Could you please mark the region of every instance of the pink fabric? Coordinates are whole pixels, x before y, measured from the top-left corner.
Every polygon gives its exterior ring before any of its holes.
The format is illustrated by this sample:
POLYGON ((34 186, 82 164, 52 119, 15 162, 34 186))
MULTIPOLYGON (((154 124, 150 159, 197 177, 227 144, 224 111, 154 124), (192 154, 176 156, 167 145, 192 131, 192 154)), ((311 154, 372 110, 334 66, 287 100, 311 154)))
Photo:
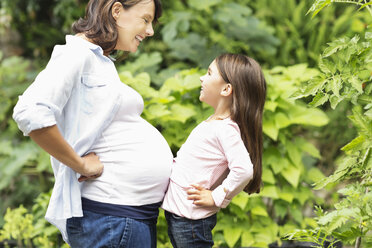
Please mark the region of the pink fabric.
POLYGON ((233 197, 243 190, 252 178, 253 174, 253 167, 248 153, 241 138, 238 125, 228 118, 223 120, 204 121, 195 128, 178 152, 173 164, 170 183, 163 203, 162 208, 177 215, 191 219, 201 219, 212 215, 228 205, 233 197), (186 191, 191 188, 190 184, 198 184, 208 189, 212 190, 212 194, 216 207, 205 208, 194 205, 192 200, 187 200, 187 195, 186 191))

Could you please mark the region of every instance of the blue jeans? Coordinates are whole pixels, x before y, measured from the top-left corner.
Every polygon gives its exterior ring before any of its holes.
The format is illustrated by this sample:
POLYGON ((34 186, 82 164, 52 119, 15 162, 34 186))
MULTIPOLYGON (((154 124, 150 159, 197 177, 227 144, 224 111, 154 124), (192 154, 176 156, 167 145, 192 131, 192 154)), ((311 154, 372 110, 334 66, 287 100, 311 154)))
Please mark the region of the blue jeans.
POLYGON ((217 221, 216 214, 206 218, 197 220, 193 220, 178 216, 167 211, 165 211, 165 215, 168 225, 168 234, 172 244, 176 248, 203 248, 212 247, 214 243, 212 236, 212 230, 215 226, 217 221))
POLYGON ((71 248, 96 248, 100 247, 121 248, 156 248, 156 221, 142 221, 124 217, 120 217, 100 214, 94 212, 83 210, 84 217, 75 217, 68 219, 66 224, 68 237, 71 248))

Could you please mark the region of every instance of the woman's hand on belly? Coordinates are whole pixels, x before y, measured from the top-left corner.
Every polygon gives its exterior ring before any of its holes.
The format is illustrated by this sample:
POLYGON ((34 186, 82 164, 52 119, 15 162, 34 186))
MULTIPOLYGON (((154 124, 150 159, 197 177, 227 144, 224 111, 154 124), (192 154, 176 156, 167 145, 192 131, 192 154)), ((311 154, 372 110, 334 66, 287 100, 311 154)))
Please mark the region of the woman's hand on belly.
POLYGON ((92 152, 82 157, 83 161, 84 159, 85 169, 86 173, 84 173, 79 177, 78 181, 81 182, 91 179, 97 178, 98 177, 102 175, 104 167, 99 158, 96 154, 92 152))

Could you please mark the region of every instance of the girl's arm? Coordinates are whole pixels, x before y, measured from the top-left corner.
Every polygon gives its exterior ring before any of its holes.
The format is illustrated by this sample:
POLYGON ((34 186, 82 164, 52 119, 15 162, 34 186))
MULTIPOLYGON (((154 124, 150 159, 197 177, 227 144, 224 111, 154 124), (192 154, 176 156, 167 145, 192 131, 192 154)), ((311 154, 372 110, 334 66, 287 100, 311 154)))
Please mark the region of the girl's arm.
POLYGON ((233 197, 242 191, 252 178, 253 176, 253 166, 251 162, 249 154, 240 136, 239 128, 236 123, 230 123, 223 126, 218 130, 217 139, 225 155, 228 165, 230 171, 226 178, 223 180, 222 184, 217 187, 212 191, 196 185, 192 185, 194 188, 187 191, 188 195, 188 199, 193 200, 195 205, 204 206, 216 206, 224 209, 230 202, 233 197))
POLYGON ((64 164, 68 166, 76 172, 83 176, 78 181, 83 181, 89 178, 93 178, 97 177, 101 175, 103 171, 103 166, 98 157, 93 152, 81 158, 65 140, 61 134, 57 126, 54 125, 52 126, 35 130, 29 133, 30 138, 52 156, 64 164))

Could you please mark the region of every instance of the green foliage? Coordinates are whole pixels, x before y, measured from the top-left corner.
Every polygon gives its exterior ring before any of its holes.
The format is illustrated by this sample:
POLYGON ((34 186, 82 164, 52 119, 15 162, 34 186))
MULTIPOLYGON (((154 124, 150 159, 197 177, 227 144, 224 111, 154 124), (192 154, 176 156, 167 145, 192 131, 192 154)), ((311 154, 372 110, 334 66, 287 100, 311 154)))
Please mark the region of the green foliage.
MULTIPOLYGON (((29 140, 24 140, 15 123, 11 117, 12 110, 17 100, 17 96, 23 92, 31 80, 34 75, 30 73, 30 62, 19 57, 11 57, 2 59, 0 54, 0 149, 0 176, 2 179, 0 183, 0 193, 2 201, 0 208, 0 212, 4 213, 7 206, 16 206, 22 203, 24 204, 31 203, 34 198, 42 190, 50 189, 51 185, 45 172, 51 172, 48 155, 29 140), (33 182, 39 182, 34 184, 33 182)), ((0 218, 0 225, 4 221, 0 218)))
POLYGON ((71 24, 81 16, 83 16, 85 5, 88 1, 65 0, 61 1, 55 1, 33 0, 26 1, 20 0, 2 0, 0 3, 0 12, 3 12, 4 16, 10 16, 10 22, 11 27, 18 31, 21 37, 20 45, 25 55, 27 56, 40 57, 38 56, 48 57, 53 46, 64 41, 64 37, 66 33, 70 33, 71 24))
POLYGON ((203 1, 202 5, 200 1, 185 1, 166 4, 170 5, 165 10, 164 16, 162 20, 165 24, 161 31, 163 41, 167 47, 167 51, 163 53, 165 57, 166 63, 172 67, 172 61, 186 61, 195 66, 207 67, 212 60, 219 54, 226 51, 233 52, 254 53, 264 55, 271 55, 275 54, 278 41, 273 35, 274 30, 253 16, 252 10, 245 4, 239 4, 231 0, 213 0, 209 1, 203 1))
POLYGON ((59 230, 55 227, 49 224, 44 218, 51 192, 41 194, 35 199, 35 203, 31 212, 24 208, 23 205, 15 209, 8 208, 4 218, 6 222, 0 231, 0 241, 5 241, 5 243, 10 240, 17 240, 17 247, 38 247, 42 248, 59 247, 70 247, 66 244, 60 245, 61 241, 59 230))
MULTIPOLYGON (((372 100, 371 94, 372 90, 371 80, 372 62, 372 32, 366 32, 362 41, 357 35, 352 38, 344 37, 329 43, 322 55, 319 62, 320 74, 312 79, 308 84, 294 94, 295 98, 313 96, 313 101, 309 104, 315 107, 328 102, 334 110, 340 102, 349 102, 352 106, 352 115, 348 116, 351 122, 356 128, 359 135, 341 149, 344 153, 338 164, 337 170, 330 176, 316 183, 316 189, 320 189, 331 183, 339 183, 346 181, 346 186, 338 192, 344 196, 335 206, 335 210, 328 213, 318 212, 317 222, 319 231, 337 238, 348 244, 356 243, 356 248, 362 243, 367 246, 372 245, 370 235, 372 231, 371 192, 372 170, 371 152, 372 144, 372 118, 371 114, 372 100)), ((316 1, 310 10, 315 14, 332 1, 316 1)), ((299 231, 290 237, 295 238, 304 231, 299 231)), ((364 0, 364 7, 369 8, 364 0)), ((362 0, 356 4, 362 5, 362 0)), ((356 3, 352 1, 340 1, 348 2, 356 3)))
POLYGON ((313 17, 317 15, 322 9, 329 6, 334 2, 342 3, 353 4, 360 6, 359 10, 360 10, 366 7, 368 8, 367 6, 372 4, 369 0, 315 0, 308 12, 309 13, 313 12, 313 17))
POLYGON ((280 40, 280 49, 272 56, 259 57, 263 63, 267 63, 271 65, 291 65, 301 63, 306 63, 314 67, 318 61, 318 55, 323 51, 325 44, 333 40, 337 37, 341 35, 361 33, 365 31, 368 25, 372 20, 371 16, 364 12, 355 14, 353 7, 349 6, 330 6, 326 8, 316 16, 312 16, 306 14, 313 1, 311 0, 304 0, 300 1, 294 0, 262 0, 258 1, 244 1, 254 9, 256 17, 275 29, 274 35, 280 40))

